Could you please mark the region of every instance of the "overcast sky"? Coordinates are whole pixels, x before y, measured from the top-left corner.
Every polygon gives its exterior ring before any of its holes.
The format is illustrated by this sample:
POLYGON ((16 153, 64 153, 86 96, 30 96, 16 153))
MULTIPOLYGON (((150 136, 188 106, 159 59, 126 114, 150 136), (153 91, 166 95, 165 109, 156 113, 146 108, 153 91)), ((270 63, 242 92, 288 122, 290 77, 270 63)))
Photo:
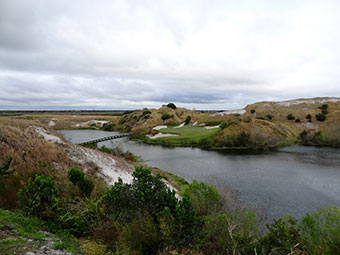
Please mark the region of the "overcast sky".
POLYGON ((236 109, 257 101, 293 99, 303 97, 340 96, 340 0, 303 1, 295 0, 219 0, 99 0, 0 0, 0 109, 131 109, 147 107, 158 107, 168 102, 173 102, 182 107, 201 109, 236 109))

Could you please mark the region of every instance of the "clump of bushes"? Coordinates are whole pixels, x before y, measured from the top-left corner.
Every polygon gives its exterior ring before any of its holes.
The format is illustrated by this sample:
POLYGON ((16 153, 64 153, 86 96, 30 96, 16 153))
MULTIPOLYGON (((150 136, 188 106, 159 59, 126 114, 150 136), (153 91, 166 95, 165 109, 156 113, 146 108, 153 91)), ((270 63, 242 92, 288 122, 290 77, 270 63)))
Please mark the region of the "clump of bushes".
POLYGON ((85 177, 83 171, 81 170, 77 167, 72 167, 68 172, 68 179, 74 184, 72 185, 76 185, 81 193, 82 196, 88 197, 90 196, 93 189, 93 185, 92 181, 91 181, 85 177))
POLYGON ((227 122, 222 123, 219 127, 222 129, 224 129, 228 127, 233 123, 229 121, 227 122))
MULTIPOLYGON (((254 211, 236 208, 230 209, 225 206, 220 194, 214 187, 195 181, 185 187, 181 199, 177 198, 175 192, 170 190, 159 175, 152 175, 150 169, 142 167, 136 167, 133 173, 133 179, 131 183, 125 183, 120 179, 108 189, 104 185, 98 195, 87 198, 81 197, 73 197, 68 194, 68 187, 58 182, 56 178, 50 176, 38 175, 19 191, 20 205, 22 210, 27 214, 36 216, 44 220, 56 231, 65 231, 78 237, 86 236, 90 239, 98 240, 101 244, 100 249, 101 253, 107 252, 114 254, 219 254, 224 255, 263 254, 320 254, 331 255, 340 253, 340 208, 324 208, 312 213, 308 213, 299 221, 288 215, 275 220, 270 224, 266 224, 266 230, 262 231, 254 211)), ((69 179, 75 186, 85 178, 83 171, 73 167, 69 175, 69 179)), ((307 136, 309 132, 305 131, 301 136, 307 136)))
POLYGON ((104 123, 102 127, 102 130, 105 131, 114 131, 115 129, 115 125, 113 123, 109 122, 108 123, 104 123))
POLYGON ((191 116, 190 115, 186 117, 185 121, 185 125, 188 125, 189 124, 191 120, 191 116))
POLYGON ((302 145, 312 145, 316 146, 321 145, 319 146, 325 145, 329 144, 328 143, 325 139, 321 132, 322 131, 317 132, 313 132, 304 130, 299 135, 299 139, 302 145))
POLYGON ((99 150, 102 152, 124 158, 127 160, 129 160, 135 162, 141 161, 141 158, 138 156, 136 156, 132 153, 128 151, 124 151, 119 147, 118 146, 113 148, 109 148, 104 145, 99 148, 99 150))
POLYGON ((152 111, 147 110, 144 110, 142 114, 144 116, 152 113, 150 112, 152 111))
POLYGON ((313 121, 312 120, 312 115, 311 114, 307 114, 306 117, 306 118, 308 121, 309 122, 313 121))
POLYGON ((250 113, 251 111, 251 114, 253 114, 257 111, 255 109, 251 109, 250 113))
POLYGON ((173 117, 172 115, 165 113, 161 115, 163 116, 161 117, 163 121, 164 121, 173 117))
POLYGON ((318 113, 320 114, 316 114, 315 116, 318 121, 322 121, 321 122, 326 120, 326 115, 323 113, 318 113))
POLYGON ((269 121, 272 120, 273 117, 270 115, 266 115, 263 117, 257 117, 257 119, 265 120, 269 121))
POLYGON ((168 102, 167 107, 174 109, 176 109, 177 108, 175 104, 173 103, 169 103, 168 102))
POLYGON ((327 104, 324 104, 318 108, 321 110, 321 113, 315 115, 316 119, 319 121, 324 121, 326 120, 326 116, 328 113, 328 106, 327 104))
POLYGON ((30 178, 26 186, 19 190, 18 195, 19 202, 20 206, 24 212, 28 215, 37 216, 43 219, 48 219, 53 218, 53 216, 56 205, 58 195, 53 178, 50 176, 41 175, 37 175, 33 180, 30 178))
POLYGON ((14 172, 14 170, 10 170, 9 168, 12 161, 12 157, 8 157, 7 161, 0 167, 0 176, 5 176, 9 175, 14 172))
POLYGON ((215 121, 209 121, 205 122, 206 126, 216 126, 222 124, 222 121, 218 120, 213 120, 215 121))
POLYGON ((294 120, 295 118, 295 116, 291 113, 287 115, 287 119, 290 120, 294 120))

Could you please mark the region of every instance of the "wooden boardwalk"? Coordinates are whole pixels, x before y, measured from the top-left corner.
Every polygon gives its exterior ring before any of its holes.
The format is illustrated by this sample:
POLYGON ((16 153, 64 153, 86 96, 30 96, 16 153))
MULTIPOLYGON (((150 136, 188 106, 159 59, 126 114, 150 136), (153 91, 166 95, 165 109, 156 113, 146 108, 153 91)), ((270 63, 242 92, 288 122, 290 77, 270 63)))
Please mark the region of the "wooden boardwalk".
POLYGON ((101 141, 106 141, 110 140, 117 139, 130 136, 130 134, 121 134, 117 135, 110 136, 94 139, 81 142, 77 143, 80 145, 84 145, 94 143, 103 142, 101 141))

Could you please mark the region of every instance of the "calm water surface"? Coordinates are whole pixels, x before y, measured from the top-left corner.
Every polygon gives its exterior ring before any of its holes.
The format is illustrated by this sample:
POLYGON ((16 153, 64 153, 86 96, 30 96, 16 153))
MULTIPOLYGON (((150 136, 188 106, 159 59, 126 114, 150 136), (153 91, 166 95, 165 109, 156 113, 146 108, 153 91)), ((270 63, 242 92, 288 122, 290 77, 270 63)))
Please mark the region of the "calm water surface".
MULTIPOLYGON (((135 154, 142 157, 148 165, 162 169, 182 177, 189 181, 195 180, 202 181, 221 187, 226 185, 239 192, 241 201, 246 204, 259 209, 263 212, 268 214, 269 218, 281 216, 287 212, 299 218, 307 212, 323 206, 340 206, 340 149, 296 146, 289 147, 269 152, 256 152, 208 151, 196 148, 170 148, 152 145, 148 145, 128 140, 126 138, 99 143, 98 146, 104 145, 108 147, 118 146, 135 154)), ((60 132, 73 143, 106 136, 116 133, 93 130, 64 130, 60 132)))

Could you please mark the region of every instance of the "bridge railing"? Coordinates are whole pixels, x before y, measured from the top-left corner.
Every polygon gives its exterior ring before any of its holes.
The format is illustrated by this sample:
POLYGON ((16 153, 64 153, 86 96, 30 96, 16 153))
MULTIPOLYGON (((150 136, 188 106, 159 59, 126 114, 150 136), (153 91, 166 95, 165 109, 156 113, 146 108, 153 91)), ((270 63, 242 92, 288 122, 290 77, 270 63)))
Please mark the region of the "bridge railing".
POLYGON ((122 134, 118 135, 115 135, 104 137, 93 139, 77 143, 77 144, 82 145, 94 143, 98 143, 99 142, 111 140, 121 138, 130 136, 130 134, 122 134))

